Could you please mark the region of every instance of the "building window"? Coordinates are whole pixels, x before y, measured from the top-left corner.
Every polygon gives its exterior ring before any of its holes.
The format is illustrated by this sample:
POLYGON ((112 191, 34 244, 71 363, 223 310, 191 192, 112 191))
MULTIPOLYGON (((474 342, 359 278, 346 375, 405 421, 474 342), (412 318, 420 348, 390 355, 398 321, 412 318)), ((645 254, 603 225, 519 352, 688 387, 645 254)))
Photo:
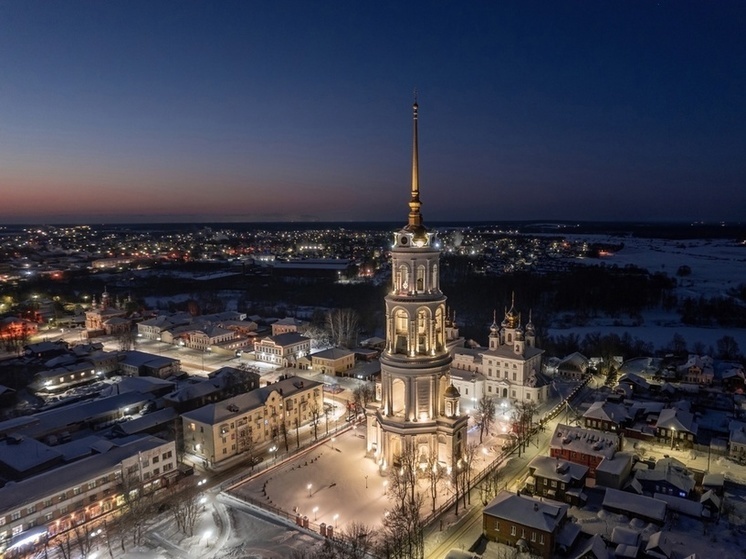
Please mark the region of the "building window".
POLYGON ((511 526, 511 536, 516 536, 516 526, 512 525, 514 526, 511 526))
POLYGON ((539 540, 539 544, 542 545, 544 544, 544 535, 540 535, 539 540))
POLYGON ((14 511, 11 515, 11 520, 14 521, 20 519, 21 515, 20 510, 16 511, 14 511))
POLYGON ((500 525, 498 520, 495 520, 495 531, 498 532, 500 531, 500 525))

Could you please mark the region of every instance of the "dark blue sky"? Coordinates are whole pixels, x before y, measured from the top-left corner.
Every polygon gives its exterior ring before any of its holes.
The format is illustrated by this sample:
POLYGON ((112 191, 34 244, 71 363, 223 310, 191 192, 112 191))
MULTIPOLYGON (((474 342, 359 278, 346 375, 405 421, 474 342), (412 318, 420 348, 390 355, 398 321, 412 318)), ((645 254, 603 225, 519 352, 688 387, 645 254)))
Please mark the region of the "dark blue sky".
POLYGON ((412 89, 419 90, 421 187, 425 220, 590 219, 617 220, 743 220, 746 203, 746 1, 655 1, 314 2, 64 1, 0 0, 0 222, 147 221, 393 220, 406 218, 409 182, 412 89))

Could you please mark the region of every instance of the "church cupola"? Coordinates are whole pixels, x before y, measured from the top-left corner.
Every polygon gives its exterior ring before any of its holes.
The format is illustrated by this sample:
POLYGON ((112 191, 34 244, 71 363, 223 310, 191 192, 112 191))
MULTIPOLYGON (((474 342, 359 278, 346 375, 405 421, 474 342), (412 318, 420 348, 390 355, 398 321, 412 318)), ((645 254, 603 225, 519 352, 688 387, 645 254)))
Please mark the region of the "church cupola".
POLYGON ((536 338, 535 328, 532 321, 532 312, 533 311, 529 310, 529 319, 526 325, 525 330, 525 341, 527 347, 535 347, 535 336, 536 338))
POLYGON ((449 387, 446 390, 444 395, 445 405, 445 415, 450 418, 458 417, 460 413, 459 405, 460 393, 456 387, 451 383, 449 387))
POLYGON ((493 311, 493 321, 490 327, 489 340, 489 349, 493 350, 497 349, 500 343, 500 335, 498 326, 496 320, 496 311, 493 311))

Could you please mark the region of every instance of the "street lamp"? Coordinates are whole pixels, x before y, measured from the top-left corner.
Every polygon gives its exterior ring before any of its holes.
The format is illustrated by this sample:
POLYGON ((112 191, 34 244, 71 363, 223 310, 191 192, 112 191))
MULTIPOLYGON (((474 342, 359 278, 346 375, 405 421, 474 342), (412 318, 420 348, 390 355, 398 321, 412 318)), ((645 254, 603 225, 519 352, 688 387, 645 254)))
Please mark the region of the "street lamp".
POLYGON ((317 513, 319 508, 320 507, 316 506, 311 510, 313 510, 314 516, 314 521, 317 521, 318 515, 317 517, 317 513))
POLYGON ((312 495, 311 491, 312 487, 312 483, 308 483, 307 486, 309 499, 312 495))
POLYGON ((273 462, 276 463, 276 459, 278 447, 275 445, 274 445, 270 447, 269 450, 273 455, 273 462))
POLYGON ((335 437, 332 437, 331 440, 331 447, 333 451, 334 449, 334 447, 335 437))
POLYGON ((674 438, 676 429, 672 427, 671 430, 671 449, 675 448, 674 447, 674 438))
POLYGON ((337 526, 338 523, 337 523, 339 516, 339 514, 335 514, 333 517, 335 530, 336 532, 337 526))

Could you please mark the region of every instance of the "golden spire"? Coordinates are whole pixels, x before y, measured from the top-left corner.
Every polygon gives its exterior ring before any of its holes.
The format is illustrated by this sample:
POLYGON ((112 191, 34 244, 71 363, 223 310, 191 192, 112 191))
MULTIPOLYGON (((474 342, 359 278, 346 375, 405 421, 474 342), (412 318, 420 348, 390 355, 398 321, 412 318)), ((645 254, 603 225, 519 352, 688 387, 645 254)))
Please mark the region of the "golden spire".
POLYGON ((413 112, 413 139, 412 162, 412 171, 411 198, 409 204, 409 210, 408 228, 412 230, 417 230, 422 228, 422 216, 420 212, 421 203, 419 197, 419 183, 418 160, 418 114, 417 93, 415 89, 414 95, 413 112))

